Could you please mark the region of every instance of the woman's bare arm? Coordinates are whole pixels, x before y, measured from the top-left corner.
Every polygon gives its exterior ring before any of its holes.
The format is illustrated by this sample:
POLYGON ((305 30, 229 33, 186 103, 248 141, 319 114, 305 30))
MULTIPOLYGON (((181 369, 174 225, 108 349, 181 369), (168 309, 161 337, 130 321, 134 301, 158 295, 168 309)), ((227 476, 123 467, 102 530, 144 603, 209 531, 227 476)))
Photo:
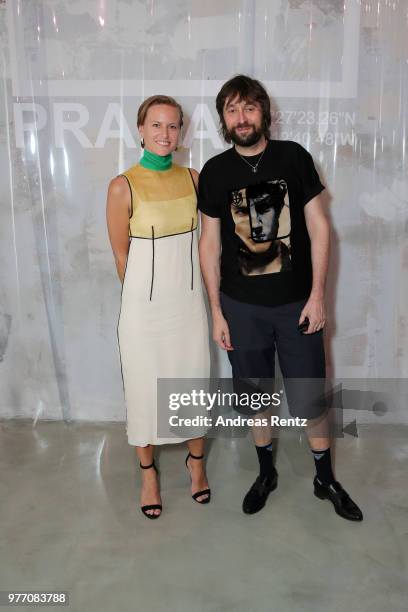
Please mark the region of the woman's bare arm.
POLYGON ((213 327, 213 339, 222 350, 233 350, 228 325, 223 315, 220 303, 220 263, 221 247, 220 230, 221 224, 219 218, 213 218, 201 213, 201 233, 199 243, 199 252, 201 269, 209 300, 211 310, 213 327))
POLYGON ((129 186, 125 178, 120 176, 115 178, 110 182, 108 190, 106 213, 109 238, 114 256, 117 272, 120 280, 123 284, 124 275, 129 247, 129 220, 131 212, 131 196, 129 186))

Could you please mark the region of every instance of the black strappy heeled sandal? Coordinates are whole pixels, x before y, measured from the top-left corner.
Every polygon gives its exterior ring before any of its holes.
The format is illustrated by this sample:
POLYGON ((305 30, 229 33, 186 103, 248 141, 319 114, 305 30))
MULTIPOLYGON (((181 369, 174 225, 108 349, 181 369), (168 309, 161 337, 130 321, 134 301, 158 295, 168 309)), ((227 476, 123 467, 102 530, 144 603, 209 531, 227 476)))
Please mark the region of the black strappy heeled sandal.
MULTIPOLYGON (((162 512, 162 505, 160 504, 149 504, 151 505, 147 505, 141 506, 141 510, 142 512, 147 518, 152 519, 156 519, 160 517, 162 512), (158 509, 161 511, 160 514, 148 514, 147 511, 150 510, 155 510, 158 509)), ((153 467, 158 475, 158 471, 154 462, 154 460, 150 465, 144 466, 140 463, 140 467, 143 469, 148 469, 153 467)))
MULTIPOLYGON (((192 495, 193 500, 201 504, 206 504, 210 502, 211 496, 211 491, 209 488, 204 490, 196 492, 196 493, 192 495), (208 497, 207 497, 202 500, 198 500, 197 498, 204 495, 208 495, 208 497)), ((195 456, 193 455, 189 452, 186 458, 185 462, 187 469, 189 472, 191 481, 193 480, 192 479, 190 471, 188 467, 188 460, 190 457, 197 460, 200 460, 204 458, 204 455, 199 456, 195 456)))

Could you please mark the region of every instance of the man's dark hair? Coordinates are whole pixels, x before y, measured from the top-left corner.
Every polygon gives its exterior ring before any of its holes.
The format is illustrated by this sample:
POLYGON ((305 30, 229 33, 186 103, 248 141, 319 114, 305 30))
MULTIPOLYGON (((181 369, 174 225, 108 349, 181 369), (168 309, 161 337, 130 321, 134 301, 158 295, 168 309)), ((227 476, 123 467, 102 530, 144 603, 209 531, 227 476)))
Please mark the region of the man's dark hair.
POLYGON ((261 106, 262 112, 262 131, 266 139, 270 137, 271 112, 270 107, 270 100, 267 92, 264 87, 260 82, 245 75, 237 75, 228 81, 223 85, 216 98, 216 107, 220 120, 221 129, 220 130, 227 143, 232 142, 228 135, 223 113, 224 107, 227 102, 232 100, 238 96, 239 100, 244 100, 248 102, 257 102, 261 106))

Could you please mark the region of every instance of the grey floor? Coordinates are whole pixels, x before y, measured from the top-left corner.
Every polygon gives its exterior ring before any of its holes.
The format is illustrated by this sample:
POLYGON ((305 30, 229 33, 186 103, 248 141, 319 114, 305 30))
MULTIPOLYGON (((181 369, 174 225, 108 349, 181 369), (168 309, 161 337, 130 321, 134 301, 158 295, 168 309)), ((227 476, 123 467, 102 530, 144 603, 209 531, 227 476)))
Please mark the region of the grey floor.
POLYGON ((240 509, 242 499, 256 472, 256 459, 249 439, 217 439, 210 443, 207 468, 214 497, 209 506, 199 506, 189 497, 189 482, 184 464, 185 446, 163 447, 159 454, 164 512, 158 521, 149 521, 140 513, 138 498, 140 481, 133 449, 127 445, 123 424, 91 424, 36 423, 5 421, 0 423, 1 496, 0 501, 1 539, 0 590, 69 590, 71 612, 131 610, 190 612, 231 611, 324 612, 395 612, 408 610, 408 486, 408 444, 405 430, 373 430, 358 438, 346 437, 337 441, 336 460, 337 477, 361 506, 365 515, 364 523, 348 523, 335 514, 330 503, 316 499, 312 493, 313 463, 305 440, 286 436, 280 440, 277 464, 280 477, 278 489, 270 497, 262 513, 246 517, 240 509))

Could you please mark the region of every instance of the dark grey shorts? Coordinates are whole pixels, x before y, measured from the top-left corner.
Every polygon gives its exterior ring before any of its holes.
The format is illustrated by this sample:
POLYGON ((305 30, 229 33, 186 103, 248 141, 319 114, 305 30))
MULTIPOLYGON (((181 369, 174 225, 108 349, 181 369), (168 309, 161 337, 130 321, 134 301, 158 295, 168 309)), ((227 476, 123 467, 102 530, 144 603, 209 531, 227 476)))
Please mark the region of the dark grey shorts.
MULTIPOLYGON (((234 379, 263 379, 270 382, 275 376, 275 352, 277 351, 279 363, 284 380, 286 396, 291 415, 309 419, 319 417, 327 408, 324 398, 325 384, 325 356, 322 330, 314 334, 306 335, 300 333, 297 328, 300 314, 307 300, 272 307, 243 303, 221 293, 221 306, 229 327, 233 351, 228 351, 234 379)), ((270 384, 266 381, 265 388, 270 384)))

